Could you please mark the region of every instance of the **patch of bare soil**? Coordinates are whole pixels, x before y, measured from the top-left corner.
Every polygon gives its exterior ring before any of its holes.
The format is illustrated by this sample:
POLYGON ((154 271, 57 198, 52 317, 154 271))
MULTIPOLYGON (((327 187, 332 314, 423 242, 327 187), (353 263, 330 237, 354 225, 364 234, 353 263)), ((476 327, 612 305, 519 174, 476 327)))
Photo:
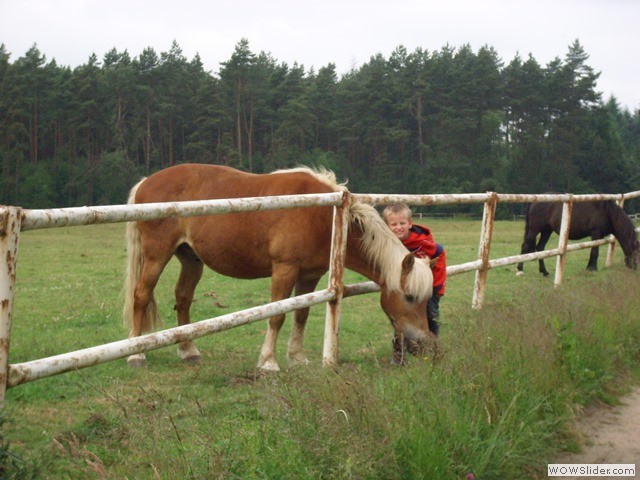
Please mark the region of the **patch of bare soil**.
POLYGON ((554 463, 586 464, 636 464, 636 477, 557 477, 565 479, 583 480, 587 478, 602 479, 623 478, 627 479, 632 478, 640 479, 640 385, 626 395, 620 399, 621 405, 612 407, 604 405, 589 409, 579 421, 577 426, 584 440, 584 446, 580 453, 564 455, 554 463))

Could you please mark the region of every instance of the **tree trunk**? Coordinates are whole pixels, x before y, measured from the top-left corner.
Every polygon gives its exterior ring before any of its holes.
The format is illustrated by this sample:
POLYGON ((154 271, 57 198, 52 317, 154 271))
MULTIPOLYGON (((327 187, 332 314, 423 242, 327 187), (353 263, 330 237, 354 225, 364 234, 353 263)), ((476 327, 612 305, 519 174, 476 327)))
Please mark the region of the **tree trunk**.
POLYGON ((249 171, 252 172, 253 170, 252 160, 253 140, 253 127, 254 121, 253 117, 254 111, 254 98, 255 97, 251 96, 250 103, 249 119, 248 132, 248 138, 247 142, 248 146, 248 151, 249 171))
POLYGON ((241 166, 242 164, 242 140, 241 117, 241 110, 240 106, 241 102, 241 81, 242 80, 238 79, 238 86, 236 106, 236 125, 237 143, 238 161, 241 166))
POLYGON ((425 163, 424 156, 424 151, 423 122, 423 103, 422 92, 418 96, 418 102, 416 115, 418 135, 418 154, 419 164, 423 167, 425 163))
POLYGON ((37 93, 34 100, 32 123, 31 126, 31 160, 34 165, 38 165, 38 98, 37 93))
POLYGON ((143 142, 144 154, 146 173, 148 176, 150 173, 150 158, 151 142, 150 119, 150 111, 147 105, 146 114, 146 134, 145 139, 143 142))

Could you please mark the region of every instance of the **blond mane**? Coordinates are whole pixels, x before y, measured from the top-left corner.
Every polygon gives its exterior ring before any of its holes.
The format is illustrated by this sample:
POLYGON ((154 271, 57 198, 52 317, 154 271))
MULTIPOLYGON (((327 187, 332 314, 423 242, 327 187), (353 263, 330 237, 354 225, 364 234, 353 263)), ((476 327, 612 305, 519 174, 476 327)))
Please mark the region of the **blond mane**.
MULTIPOLYGON (((375 209, 370 205, 355 201, 350 207, 351 222, 357 225, 363 233, 362 241, 365 255, 380 272, 382 276, 382 280, 390 290, 402 292, 401 280, 402 262, 408 251, 396 236, 391 231, 375 209)), ((431 296, 433 278, 431 270, 427 261, 416 259, 414 267, 407 279, 404 291, 405 294, 411 295, 420 302, 431 296)))
POLYGON ((323 167, 312 168, 304 166, 287 169, 282 169, 271 172, 271 174, 292 173, 306 173, 316 178, 323 183, 331 188, 335 191, 346 191, 346 182, 342 183, 338 183, 334 172, 323 167))
MULTIPOLYGON (((431 296, 433 277, 428 262, 417 258, 413 269, 406 280, 404 291, 401 284, 402 262, 408 251, 400 241, 392 232, 372 205, 359 202, 353 202, 350 207, 350 222, 358 226, 362 233, 363 250, 366 257, 378 270, 381 274, 382 280, 389 290, 404 293, 422 301, 431 296)), ((338 183, 334 172, 321 167, 317 168, 301 167, 277 170, 271 174, 290 173, 297 172, 306 173, 313 176, 336 191, 347 191, 346 182, 338 183)))

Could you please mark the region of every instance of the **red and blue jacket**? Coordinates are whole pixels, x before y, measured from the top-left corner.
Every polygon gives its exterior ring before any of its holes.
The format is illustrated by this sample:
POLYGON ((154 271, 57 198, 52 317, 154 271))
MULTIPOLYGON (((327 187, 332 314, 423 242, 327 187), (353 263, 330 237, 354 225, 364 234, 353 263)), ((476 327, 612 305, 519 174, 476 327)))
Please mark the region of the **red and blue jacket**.
POLYGON ((437 295, 441 296, 445 294, 446 275, 446 254, 442 245, 438 243, 436 243, 429 228, 424 226, 413 224, 408 237, 403 243, 407 249, 411 252, 418 258, 424 258, 437 259, 437 262, 431 267, 434 279, 433 284, 434 288, 441 287, 437 295))

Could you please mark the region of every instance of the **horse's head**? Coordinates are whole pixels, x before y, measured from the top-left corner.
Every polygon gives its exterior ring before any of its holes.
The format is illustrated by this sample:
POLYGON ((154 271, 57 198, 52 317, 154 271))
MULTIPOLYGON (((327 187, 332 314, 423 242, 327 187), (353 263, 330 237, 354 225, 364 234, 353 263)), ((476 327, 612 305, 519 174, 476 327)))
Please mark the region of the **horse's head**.
POLYGON ((640 259, 640 242, 636 239, 634 242, 634 247, 630 253, 630 254, 625 256, 625 264, 629 269, 637 270, 640 259))
POLYGON ((429 332, 426 312, 427 308, 427 303, 432 291, 432 276, 430 268, 420 268, 423 283, 420 291, 416 291, 416 286, 411 284, 411 276, 415 275, 414 268, 418 267, 417 262, 425 262, 417 259, 410 253, 405 256, 402 263, 401 282, 401 289, 390 289, 382 284, 381 306, 389 318, 395 331, 393 347, 394 351, 394 360, 398 363, 403 363, 404 352, 407 351, 416 356, 423 354, 426 348, 432 341, 432 336, 429 332))

